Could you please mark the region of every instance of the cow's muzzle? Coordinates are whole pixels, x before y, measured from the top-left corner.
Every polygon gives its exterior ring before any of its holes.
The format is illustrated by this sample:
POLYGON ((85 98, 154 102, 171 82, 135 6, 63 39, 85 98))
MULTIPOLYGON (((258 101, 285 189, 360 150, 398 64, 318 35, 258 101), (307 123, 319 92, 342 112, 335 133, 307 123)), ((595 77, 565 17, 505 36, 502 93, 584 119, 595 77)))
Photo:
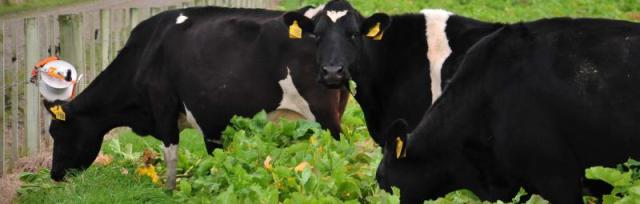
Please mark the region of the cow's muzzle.
POLYGON ((331 88, 337 88, 341 87, 346 80, 346 75, 343 66, 324 66, 322 69, 322 78, 324 83, 331 88))

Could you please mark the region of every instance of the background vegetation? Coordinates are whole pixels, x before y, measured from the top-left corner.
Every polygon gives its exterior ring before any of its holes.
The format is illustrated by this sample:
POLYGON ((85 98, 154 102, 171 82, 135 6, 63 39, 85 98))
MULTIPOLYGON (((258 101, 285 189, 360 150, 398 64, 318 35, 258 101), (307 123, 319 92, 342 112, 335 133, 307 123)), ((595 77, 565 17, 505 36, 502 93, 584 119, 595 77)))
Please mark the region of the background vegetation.
POLYGON ((92 1, 94 0, 0 0, 0 16, 4 15, 4 14, 16 12, 29 10, 36 9, 46 9, 54 6, 58 6, 65 5, 78 2, 92 1))
MULTIPOLYGON (((179 159, 179 181, 178 190, 171 192, 163 190, 164 163, 162 159, 160 142, 150 137, 140 137, 130 132, 123 133, 119 138, 104 141, 103 153, 94 166, 63 183, 52 183, 48 178, 48 170, 32 173, 24 173, 21 178, 25 183, 21 189, 18 203, 179 203, 351 203, 398 203, 398 193, 390 194, 379 190, 374 179, 374 173, 381 156, 379 148, 374 145, 367 132, 362 113, 357 103, 351 101, 342 122, 344 130, 342 140, 338 141, 331 139, 327 132, 319 129, 317 124, 308 122, 293 122, 267 123, 262 112, 253 118, 234 118, 231 125, 224 133, 225 148, 217 151, 211 156, 205 153, 202 136, 192 129, 181 132, 179 159)), ((462 15, 488 21, 515 22, 555 16, 600 17, 640 21, 640 2, 636 0, 492 0, 352 0, 353 5, 366 15, 382 11, 394 14, 419 11, 424 8, 443 8, 462 15)), ((616 188, 613 192, 601 199, 604 203, 631 202, 640 197, 640 186, 637 162, 630 161, 617 168, 595 167, 587 170, 587 177, 606 181, 616 188)), ((470 192, 461 190, 427 203, 482 203, 470 192)), ((318 5, 326 0, 282 0, 283 9, 292 9, 311 4, 318 5)), ((509 202, 518 203, 547 203, 542 198, 535 196, 524 197, 526 192, 522 191, 509 202)), ((590 203, 597 198, 584 198, 590 203)))

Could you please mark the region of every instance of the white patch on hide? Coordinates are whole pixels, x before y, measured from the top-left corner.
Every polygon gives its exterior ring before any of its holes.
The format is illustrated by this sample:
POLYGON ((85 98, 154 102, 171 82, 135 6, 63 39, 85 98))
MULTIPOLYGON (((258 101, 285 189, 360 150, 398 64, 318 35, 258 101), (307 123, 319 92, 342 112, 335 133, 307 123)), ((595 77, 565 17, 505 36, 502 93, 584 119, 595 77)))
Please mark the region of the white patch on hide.
POLYGON ((280 85, 283 92, 282 101, 281 99, 280 106, 276 109, 284 109, 293 111, 298 113, 305 117, 306 120, 315 121, 316 119, 311 111, 308 103, 300 94, 293 81, 291 76, 289 67, 287 67, 287 77, 284 79, 279 81, 279 85, 280 85))
POLYGON ((430 64, 431 91, 432 95, 432 104, 442 93, 441 80, 441 71, 443 65, 452 52, 447 36, 446 31, 447 22, 452 13, 444 10, 436 9, 426 9, 421 11, 425 17, 426 21, 426 35, 428 50, 427 56, 429 60, 430 64))
POLYGON ((189 124, 192 128, 196 129, 203 135, 204 135, 201 128, 200 127, 193 115, 191 111, 187 108, 186 104, 183 103, 183 107, 184 105, 186 119, 189 124))
POLYGON ((348 10, 345 10, 341 11, 326 11, 326 15, 335 23, 341 18, 345 16, 348 12, 348 10))
POLYGON ((182 13, 177 17, 176 22, 176 24, 181 24, 185 22, 187 19, 188 21, 188 17, 183 15, 182 13))

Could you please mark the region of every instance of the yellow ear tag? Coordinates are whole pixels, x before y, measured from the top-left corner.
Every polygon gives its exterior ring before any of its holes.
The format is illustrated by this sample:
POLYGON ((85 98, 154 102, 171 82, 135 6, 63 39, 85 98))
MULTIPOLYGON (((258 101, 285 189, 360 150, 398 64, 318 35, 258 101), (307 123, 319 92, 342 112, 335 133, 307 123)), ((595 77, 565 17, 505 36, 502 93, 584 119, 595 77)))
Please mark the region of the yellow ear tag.
POLYGON ((61 106, 59 105, 57 105, 52 107, 51 106, 50 110, 53 114, 55 119, 63 121, 67 120, 66 119, 66 115, 61 106))
POLYGON ((376 25, 372 27, 369 31, 366 36, 372 38, 374 38, 379 35, 380 31, 380 25, 381 25, 379 21, 378 23, 374 24, 376 25))
POLYGON ((378 41, 382 40, 384 33, 385 32, 382 32, 374 38, 372 39, 378 41))
POLYGON ((399 159, 400 159, 402 155, 403 143, 402 139, 399 138, 401 137, 397 137, 396 140, 396 158, 399 159))
POLYGON ((301 39, 302 37, 302 30, 298 24, 298 21, 294 20, 292 24, 292 25, 289 26, 289 38, 292 39, 301 39))

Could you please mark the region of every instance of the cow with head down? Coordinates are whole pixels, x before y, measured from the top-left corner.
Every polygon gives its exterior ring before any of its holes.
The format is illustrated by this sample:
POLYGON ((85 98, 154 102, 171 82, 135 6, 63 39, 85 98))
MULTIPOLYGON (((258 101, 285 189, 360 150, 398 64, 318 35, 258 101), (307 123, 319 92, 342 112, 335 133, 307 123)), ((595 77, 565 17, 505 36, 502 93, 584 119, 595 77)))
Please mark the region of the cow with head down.
POLYGON ((127 43, 114 60, 84 91, 71 101, 45 101, 44 105, 54 116, 49 129, 54 141, 51 177, 55 180, 62 180, 69 171, 74 169, 81 170, 90 166, 99 152, 104 134, 116 127, 127 126, 140 135, 151 135, 165 143, 164 156, 167 163, 167 187, 175 188, 176 167, 179 133, 184 124, 198 128, 204 135, 206 147, 209 152, 221 147, 220 135, 233 115, 250 116, 264 109, 269 112, 270 119, 282 116, 317 121, 338 139, 340 132, 340 118, 346 104, 347 92, 329 89, 317 84, 315 77, 319 74, 314 61, 316 48, 312 40, 291 41, 286 38, 287 28, 280 22, 284 12, 258 9, 236 9, 212 7, 202 7, 175 10, 164 12, 140 23, 133 31, 127 43))

